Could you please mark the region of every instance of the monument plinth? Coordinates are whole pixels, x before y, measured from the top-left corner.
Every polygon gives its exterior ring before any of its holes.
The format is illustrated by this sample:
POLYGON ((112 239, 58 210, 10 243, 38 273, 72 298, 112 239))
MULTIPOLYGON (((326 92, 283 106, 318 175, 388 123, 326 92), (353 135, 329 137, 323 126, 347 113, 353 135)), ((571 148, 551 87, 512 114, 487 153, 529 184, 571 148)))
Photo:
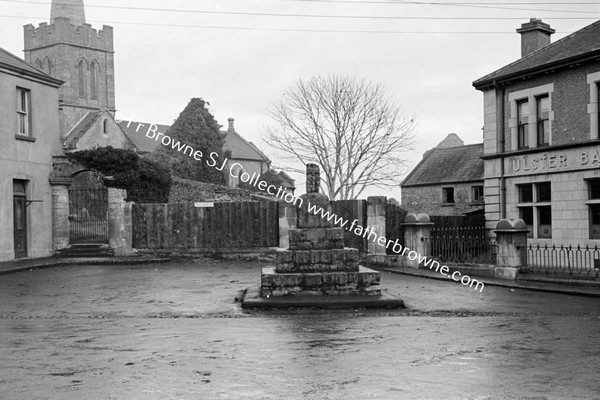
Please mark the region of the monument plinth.
POLYGON ((276 257, 276 266, 263 268, 260 287, 248 289, 242 301, 243 308, 259 307, 266 308, 299 307, 303 306, 320 307, 383 307, 394 308, 403 306, 402 300, 387 295, 383 297, 378 285, 381 279, 380 272, 359 265, 359 249, 344 247, 344 229, 334 226, 333 222, 309 212, 309 205, 331 212, 331 204, 327 196, 319 193, 319 166, 310 163, 307 167, 307 194, 301 196, 302 205, 297 212, 297 228, 289 229, 289 249, 278 249, 276 257))

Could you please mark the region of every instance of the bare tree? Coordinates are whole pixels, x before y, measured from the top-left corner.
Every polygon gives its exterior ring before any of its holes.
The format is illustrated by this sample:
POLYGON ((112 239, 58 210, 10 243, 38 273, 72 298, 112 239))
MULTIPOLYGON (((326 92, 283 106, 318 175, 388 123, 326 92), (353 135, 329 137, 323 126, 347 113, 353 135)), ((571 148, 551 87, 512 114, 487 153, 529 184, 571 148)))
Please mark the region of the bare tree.
POLYGON ((315 77, 307 81, 300 80, 291 88, 285 91, 281 99, 268 109, 268 113, 275 122, 274 126, 266 128, 262 138, 267 144, 275 148, 282 159, 319 164, 324 174, 323 182, 330 199, 351 199, 359 197, 368 186, 386 187, 398 185, 405 163, 401 155, 412 147, 414 119, 407 120, 399 115, 399 110, 382 85, 362 79, 332 75, 325 77, 315 77))

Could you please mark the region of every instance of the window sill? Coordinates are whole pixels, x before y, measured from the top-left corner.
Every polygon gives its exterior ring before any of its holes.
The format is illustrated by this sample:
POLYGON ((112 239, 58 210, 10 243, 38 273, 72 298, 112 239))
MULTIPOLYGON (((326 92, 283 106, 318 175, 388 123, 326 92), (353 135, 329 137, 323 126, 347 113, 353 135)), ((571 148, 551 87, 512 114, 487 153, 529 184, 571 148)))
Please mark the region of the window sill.
POLYGON ((18 140, 20 140, 30 142, 34 142, 38 139, 29 136, 19 135, 18 134, 14 137, 18 140))

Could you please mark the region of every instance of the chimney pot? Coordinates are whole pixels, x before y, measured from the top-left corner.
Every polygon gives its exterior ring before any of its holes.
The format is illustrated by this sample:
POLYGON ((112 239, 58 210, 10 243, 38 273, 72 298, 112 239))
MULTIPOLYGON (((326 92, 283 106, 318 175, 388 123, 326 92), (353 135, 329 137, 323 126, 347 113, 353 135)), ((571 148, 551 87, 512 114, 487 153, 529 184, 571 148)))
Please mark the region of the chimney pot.
POLYGON ((550 36, 556 31, 551 28, 549 24, 543 23, 541 19, 531 18, 529 22, 522 24, 521 28, 516 30, 521 36, 521 57, 524 57, 550 44, 551 42, 550 36))
POLYGON ((235 119, 233 118, 229 118, 228 121, 228 132, 233 132, 235 131, 234 124, 235 119))

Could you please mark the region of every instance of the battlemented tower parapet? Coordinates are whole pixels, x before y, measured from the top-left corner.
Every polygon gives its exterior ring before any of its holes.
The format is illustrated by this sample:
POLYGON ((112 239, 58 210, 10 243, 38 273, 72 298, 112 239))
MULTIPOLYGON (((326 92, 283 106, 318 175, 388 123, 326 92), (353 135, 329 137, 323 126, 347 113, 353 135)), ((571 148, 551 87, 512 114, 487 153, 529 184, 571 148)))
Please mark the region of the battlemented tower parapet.
POLYGON ((101 30, 94 29, 90 24, 75 25, 67 18, 59 17, 55 19, 53 24, 42 23, 36 28, 31 24, 24 26, 24 42, 26 55, 33 50, 53 45, 62 44, 78 45, 108 52, 114 52, 113 27, 104 25, 101 30))

